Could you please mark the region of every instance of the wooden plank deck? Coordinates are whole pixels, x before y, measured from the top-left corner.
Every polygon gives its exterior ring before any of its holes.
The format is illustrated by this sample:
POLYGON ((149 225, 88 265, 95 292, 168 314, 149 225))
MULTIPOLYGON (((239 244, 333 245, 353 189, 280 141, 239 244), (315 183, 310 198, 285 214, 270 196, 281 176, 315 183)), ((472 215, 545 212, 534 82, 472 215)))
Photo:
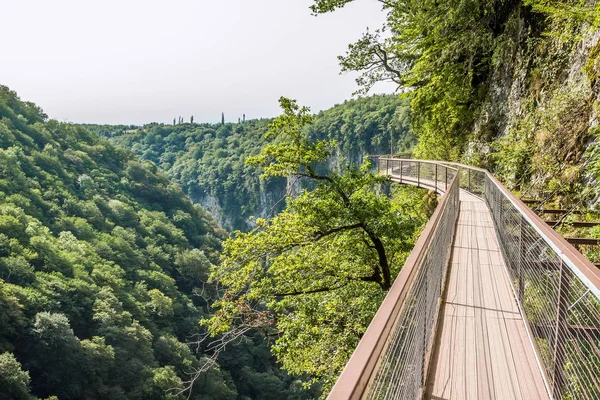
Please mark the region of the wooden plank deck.
POLYGON ((461 190, 460 211, 448 278, 447 288, 442 309, 437 341, 434 349, 430 376, 425 399, 548 399, 542 376, 515 300, 494 229, 491 214, 483 201, 461 190))

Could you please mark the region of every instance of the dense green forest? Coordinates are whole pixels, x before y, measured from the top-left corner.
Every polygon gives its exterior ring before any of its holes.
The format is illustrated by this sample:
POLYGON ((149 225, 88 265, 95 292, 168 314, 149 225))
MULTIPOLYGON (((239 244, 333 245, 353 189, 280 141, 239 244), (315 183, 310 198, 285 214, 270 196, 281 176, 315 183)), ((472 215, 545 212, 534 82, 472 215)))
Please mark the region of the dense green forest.
MULTIPOLYGON (((210 268, 218 262, 225 233, 200 206, 192 204, 179 187, 159 172, 153 163, 139 161, 133 153, 116 147, 83 128, 50 120, 36 105, 22 101, 6 87, 0 87, 0 311, 0 397, 20 399, 46 398, 73 399, 178 399, 191 373, 203 366, 210 355, 203 346, 191 348, 186 344, 204 332, 197 322, 211 315, 210 304, 216 296, 216 287, 206 283, 210 268)), ((250 334, 228 348, 208 371, 199 375, 194 384, 191 398, 206 399, 302 399, 316 396, 277 368, 263 337, 250 334)))
MULTIPOLYGON (((202 205, 226 228, 247 230, 252 226, 247 222, 250 216, 266 217, 274 215, 285 207, 284 198, 289 188, 288 179, 284 177, 261 180, 259 169, 245 164, 246 157, 258 154, 266 142, 264 136, 272 119, 245 120, 239 123, 209 124, 180 123, 175 125, 149 124, 142 127, 89 125, 85 127, 109 139, 120 147, 132 149, 144 160, 151 160, 177 182, 193 201, 202 205)), ((393 95, 376 95, 349 101, 317 114, 313 124, 306 127, 308 137, 312 140, 325 139, 336 141, 336 150, 328 162, 338 170, 346 159, 360 164, 364 154, 375 154, 405 151, 413 147, 416 142, 410 128, 410 114, 408 102, 393 95)), ((295 184, 296 180, 292 178, 289 184, 295 184)))

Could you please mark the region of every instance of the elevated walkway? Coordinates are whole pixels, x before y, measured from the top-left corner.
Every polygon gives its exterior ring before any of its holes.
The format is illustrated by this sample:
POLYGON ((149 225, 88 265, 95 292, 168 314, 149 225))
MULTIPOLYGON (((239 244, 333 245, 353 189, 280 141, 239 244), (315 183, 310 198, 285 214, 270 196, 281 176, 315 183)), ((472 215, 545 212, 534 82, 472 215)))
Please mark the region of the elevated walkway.
POLYGON ((431 369, 425 398, 430 399, 548 399, 542 376, 512 289, 489 209, 482 200, 461 189, 459 213, 450 262, 447 283, 438 329, 438 339, 434 346, 431 369))
POLYGON ((486 170, 453 163, 377 157, 378 171, 396 182, 430 189, 442 195, 439 204, 328 398, 335 399, 600 399, 600 271, 570 244, 553 230, 486 170))

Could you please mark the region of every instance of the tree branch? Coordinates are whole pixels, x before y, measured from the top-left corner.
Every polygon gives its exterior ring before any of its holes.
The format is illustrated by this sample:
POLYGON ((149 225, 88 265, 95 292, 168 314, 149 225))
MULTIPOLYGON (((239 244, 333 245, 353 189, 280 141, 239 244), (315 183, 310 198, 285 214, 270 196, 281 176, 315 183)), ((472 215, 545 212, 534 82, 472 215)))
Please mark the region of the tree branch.
POLYGON ((335 233, 347 230, 350 230, 364 227, 364 224, 361 222, 353 224, 344 226, 342 226, 323 232, 318 232, 318 235, 314 238, 315 242, 325 237, 335 233))
POLYGON ((381 45, 378 43, 375 44, 376 48, 378 49, 381 54, 375 53, 380 59, 385 70, 391 73, 396 75, 398 80, 394 80, 395 83, 400 84, 402 80, 402 76, 400 72, 389 65, 389 57, 387 51, 383 49, 381 45))
POLYGON ((394 5, 390 2, 385 0, 376 0, 379 2, 386 6, 386 7, 393 8, 394 5))
POLYGON ((303 291, 296 291, 285 293, 276 293, 272 295, 274 296, 281 297, 294 296, 306 294, 310 294, 319 293, 341 289, 349 284, 354 281, 375 282, 379 283, 379 274, 377 270, 373 275, 364 277, 348 278, 348 282, 338 286, 334 287, 324 287, 316 289, 309 290, 303 291))
MULTIPOLYGON (((378 256, 379 264, 383 280, 379 282, 380 285, 385 292, 391 287, 391 273, 384 244, 381 239, 370 230, 362 220, 358 227, 362 228, 369 237, 378 256)), ((327 181, 331 183, 340 196, 341 196, 345 206, 351 210, 350 201, 348 196, 331 177, 319 175, 308 165, 304 165, 307 170, 307 174, 299 173, 299 175, 309 177, 313 179, 327 181)))
POLYGON ((336 191, 340 196, 347 207, 350 203, 349 197, 347 195, 339 186, 337 182, 330 177, 316 174, 316 173, 310 165, 304 165, 308 173, 307 176, 316 180, 324 180, 330 182, 334 187, 336 191))

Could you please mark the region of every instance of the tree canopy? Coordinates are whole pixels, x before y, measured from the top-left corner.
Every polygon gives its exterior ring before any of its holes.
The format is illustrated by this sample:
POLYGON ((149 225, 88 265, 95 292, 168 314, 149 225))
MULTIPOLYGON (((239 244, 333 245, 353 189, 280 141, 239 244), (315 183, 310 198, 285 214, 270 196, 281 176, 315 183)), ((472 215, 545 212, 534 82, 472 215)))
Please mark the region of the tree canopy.
POLYGON ((263 169, 265 177, 293 175, 311 183, 296 197, 288 197, 286 209, 270 220, 258 219, 256 228, 247 233, 239 232, 225 242, 221 263, 212 268, 211 279, 224 285, 225 293, 215 304, 219 311, 203 322, 213 335, 224 334, 228 337, 258 327, 268 336, 277 337, 273 349, 283 367, 291 373, 323 381, 325 389, 330 387, 353 351, 413 245, 413 238, 427 216, 420 193, 414 194, 417 189, 399 190, 390 198, 382 189, 388 178, 371 172, 369 160, 359 166, 349 163, 340 171, 328 170, 321 173, 316 166, 331 155, 337 143, 329 140, 311 140, 306 127, 314 120, 307 108, 298 106, 295 101, 284 98, 279 100, 284 113, 271 123, 266 137, 270 141, 259 155, 250 158, 246 161, 263 169))
MULTIPOLYGON (((21 101, 14 92, 0 85, 0 310, 0 393, 11 398, 110 399, 180 399, 191 372, 200 368, 212 354, 203 346, 192 348, 186 344, 205 331, 197 322, 209 315, 218 289, 207 281, 210 267, 218 262, 226 234, 200 206, 192 204, 179 187, 158 171, 154 164, 139 160, 132 152, 115 147, 84 128, 51 120, 35 105, 21 101)), ((228 349, 194 384, 190 398, 215 399, 233 399, 269 392, 261 398, 312 398, 314 394, 303 389, 277 367, 269 354, 266 342, 250 337, 228 349)))
MULTIPOLYGON (((193 201, 202 205, 226 228, 246 231, 252 228, 248 217, 271 217, 284 208, 285 202, 281 201, 295 181, 288 182, 286 177, 272 177, 260 180, 260 168, 245 163, 246 158, 258 154, 267 142, 264 136, 272 119, 260 119, 221 124, 181 124, 175 125, 149 124, 142 127, 85 125, 89 129, 102 135, 118 146, 133 150, 145 160, 151 160, 177 182, 193 201)), ((314 123, 305 128, 314 140, 335 140, 337 145, 328 163, 333 166, 343 163, 344 158, 360 163, 364 154, 376 154, 405 151, 414 147, 415 139, 410 130, 410 114, 408 102, 393 95, 378 95, 349 101, 314 115, 314 123)))
MULTIPOLYGON (((571 35, 581 30, 582 26, 600 26, 600 5, 593 2, 540 0, 515 1, 511 0, 380 0, 382 11, 386 13, 386 20, 382 27, 368 31, 358 40, 349 46, 345 55, 339 57, 342 72, 355 71, 361 73, 356 80, 359 86, 358 93, 366 93, 376 82, 393 81, 411 102, 413 121, 412 127, 419 140, 416 152, 425 158, 457 160, 462 154, 471 139, 491 140, 486 135, 499 133, 492 119, 485 127, 478 127, 480 138, 472 135, 476 117, 489 111, 481 108, 488 99, 491 80, 496 70, 496 79, 502 79, 502 74, 521 62, 513 58, 510 53, 523 38, 523 32, 515 29, 523 18, 526 22, 521 30, 530 30, 532 37, 523 44, 535 67, 547 67, 549 57, 545 52, 547 47, 561 47, 560 41, 554 44, 543 38, 571 35), (560 22, 546 30, 551 21, 560 22), (502 67, 512 62, 514 66, 502 67)), ((336 11, 354 0, 313 0, 312 10, 315 15, 336 11)))

